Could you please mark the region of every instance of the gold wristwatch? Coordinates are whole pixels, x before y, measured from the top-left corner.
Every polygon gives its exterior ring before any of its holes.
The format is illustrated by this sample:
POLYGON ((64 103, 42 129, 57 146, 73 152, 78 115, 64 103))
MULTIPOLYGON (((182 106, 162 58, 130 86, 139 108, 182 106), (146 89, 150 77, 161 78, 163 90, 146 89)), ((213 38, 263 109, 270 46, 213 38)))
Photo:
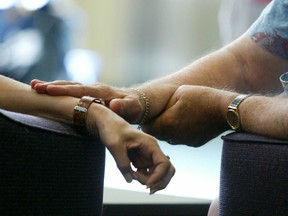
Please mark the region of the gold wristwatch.
POLYGON ((241 130, 241 120, 239 110, 239 106, 242 101, 251 95, 242 94, 244 95, 239 95, 232 101, 228 107, 227 116, 227 122, 231 128, 232 129, 237 131, 241 130))

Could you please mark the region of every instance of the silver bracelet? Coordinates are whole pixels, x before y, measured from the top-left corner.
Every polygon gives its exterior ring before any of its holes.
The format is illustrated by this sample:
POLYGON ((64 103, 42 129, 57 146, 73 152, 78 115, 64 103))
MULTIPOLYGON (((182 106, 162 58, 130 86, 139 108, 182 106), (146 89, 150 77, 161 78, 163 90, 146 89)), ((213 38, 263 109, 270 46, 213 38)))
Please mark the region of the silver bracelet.
POLYGON ((142 100, 145 106, 144 114, 141 120, 140 121, 139 126, 138 124, 138 129, 141 129, 142 125, 146 123, 149 112, 150 107, 149 104, 149 100, 146 96, 146 94, 142 91, 138 89, 134 88, 130 88, 135 91, 136 91, 142 100))

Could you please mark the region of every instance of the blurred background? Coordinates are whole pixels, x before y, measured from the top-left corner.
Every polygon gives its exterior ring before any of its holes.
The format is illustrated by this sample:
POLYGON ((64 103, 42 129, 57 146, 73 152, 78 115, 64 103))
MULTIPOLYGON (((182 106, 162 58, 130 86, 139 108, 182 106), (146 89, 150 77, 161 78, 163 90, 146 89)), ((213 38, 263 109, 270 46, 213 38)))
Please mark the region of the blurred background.
POLYGON ((144 81, 173 72, 188 64, 194 59, 213 49, 217 48, 220 44, 217 16, 219 5, 219 0, 210 1, 206 0, 100 0, 41 0, 37 1, 27 0, 5 0, 0 2, 0 43, 1 47, 0 52, 1 57, 0 70, 2 74, 6 74, 22 81, 27 82, 34 78, 40 78, 44 80, 66 79, 75 80, 87 83, 103 82, 115 85, 129 85, 144 81))
MULTIPOLYGON (((4 0, 0 0, 0 73, 26 83, 35 78, 48 81, 59 79, 73 80, 87 84, 102 82, 117 86, 127 86, 145 81, 177 71, 194 60, 226 44, 243 33, 257 17, 269 0, 154 0, 4 0)), ((167 189, 154 196, 150 196, 143 186, 136 183, 127 184, 117 169, 111 156, 107 152, 104 203, 129 203, 138 202, 176 202, 207 202, 218 195, 222 141, 219 137, 203 147, 196 149, 183 146, 179 147, 171 146, 164 142, 159 142, 165 153, 169 154, 177 170, 176 175, 167 189), (127 191, 136 191, 137 195, 133 193, 123 193, 127 191)))

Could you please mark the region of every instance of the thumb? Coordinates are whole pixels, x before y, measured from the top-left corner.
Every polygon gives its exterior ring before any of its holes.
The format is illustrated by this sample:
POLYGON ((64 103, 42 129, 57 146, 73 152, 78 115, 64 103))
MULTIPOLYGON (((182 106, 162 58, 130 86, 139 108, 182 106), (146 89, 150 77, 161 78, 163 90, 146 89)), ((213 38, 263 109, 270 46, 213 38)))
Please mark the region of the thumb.
POLYGON ((121 151, 118 150, 112 151, 108 148, 108 149, 113 157, 117 165, 117 167, 125 179, 127 183, 131 183, 133 179, 133 174, 134 172, 131 167, 131 161, 129 159, 127 154, 122 154, 121 151))
POLYGON ((122 99, 118 98, 114 99, 112 99, 109 104, 109 108, 117 114, 124 118, 126 120, 131 123, 137 123, 141 117, 143 108, 142 109, 142 104, 135 98, 130 97, 126 97, 122 99))
POLYGON ((130 161, 127 157, 127 160, 125 159, 120 161, 116 159, 115 158, 117 165, 117 166, 119 170, 125 179, 127 183, 131 183, 133 180, 133 175, 134 171, 132 169, 130 165, 130 161))
POLYGON ((127 183, 131 183, 133 180, 133 174, 129 173, 131 172, 125 172, 127 173, 122 173, 122 174, 125 179, 127 183))

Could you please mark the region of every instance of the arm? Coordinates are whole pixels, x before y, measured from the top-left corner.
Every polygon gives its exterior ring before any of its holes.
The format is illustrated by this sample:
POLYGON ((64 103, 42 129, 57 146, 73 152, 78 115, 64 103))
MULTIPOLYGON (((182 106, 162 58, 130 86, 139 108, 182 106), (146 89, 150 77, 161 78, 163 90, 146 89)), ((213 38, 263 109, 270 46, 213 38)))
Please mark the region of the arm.
MULTIPOLYGON (((195 98, 188 94, 191 91, 186 91, 187 87, 181 85, 199 85, 217 89, 228 89, 239 92, 264 93, 279 93, 282 89, 279 79, 280 74, 286 72, 288 67, 287 41, 288 36, 287 25, 287 1, 275 0, 265 9, 259 18, 245 34, 230 44, 217 51, 203 57, 177 72, 167 76, 139 85, 137 88, 146 94, 145 98, 142 94, 137 96, 136 92, 129 89, 117 89, 100 84, 93 86, 88 86, 76 85, 63 82, 43 83, 36 81, 32 81, 32 87, 39 92, 47 92, 54 95, 72 95, 77 96, 82 95, 88 92, 92 95, 101 95, 108 100, 111 109, 131 122, 139 123, 142 117, 146 114, 149 106, 149 111, 147 117, 148 122, 143 129, 149 133, 153 134, 159 138, 164 139, 177 138, 188 143, 197 146, 210 139, 227 129, 225 119, 210 109, 220 102, 208 103, 214 98, 208 96, 210 91, 204 93, 200 96, 196 94, 192 94, 195 98), (208 107, 202 106, 205 102, 208 107)), ((247 131, 263 133, 264 126, 260 125, 261 129, 252 127, 245 128, 247 131)), ((265 106, 266 115, 270 115, 271 110, 265 106)), ((277 132, 273 131, 274 136, 277 132)), ((219 107, 216 110, 220 112, 219 107)), ((226 109, 228 105, 226 101, 226 109)))
MULTIPOLYGON (((125 121, 106 107, 98 104, 92 103, 87 114, 86 126, 89 132, 94 135, 99 135, 102 141, 111 153, 115 160, 119 169, 125 178, 127 182, 131 182, 133 178, 146 185, 150 188, 150 192, 153 193, 161 189, 165 188, 174 174, 175 170, 173 166, 167 158, 162 152, 155 139, 149 135, 145 134, 140 131, 133 128, 125 121), (133 171, 130 164, 130 160, 137 169, 133 171), (113 130, 113 135, 110 134, 113 130)), ((43 94, 39 94, 33 90, 30 86, 16 81, 0 75, 0 108, 23 113, 35 115, 48 118, 67 123, 72 123, 73 117, 73 109, 78 103, 79 99, 67 96, 61 96, 55 97, 43 94)))
POLYGON ((0 75, 0 108, 12 111, 17 112, 45 117, 66 123, 71 123, 73 115, 73 108, 77 103, 78 99, 77 98, 61 96, 57 97, 53 97, 46 95, 40 95, 36 92, 32 90, 30 86, 25 84, 6 77, 0 75))
MULTIPOLYGON (((208 102, 214 97, 209 97, 204 94, 201 97, 194 94, 189 95, 189 91, 183 91, 187 88, 180 87, 184 84, 187 85, 200 85, 220 89, 230 89, 237 92, 262 93, 277 93, 283 90, 279 78, 280 74, 284 73, 288 67, 288 61, 273 55, 253 42, 247 35, 243 35, 242 37, 222 49, 204 57, 196 61, 187 67, 175 73, 153 81, 142 84, 138 88, 144 92, 149 100, 150 111, 148 117, 149 122, 143 127, 144 131, 162 140, 168 140, 178 143, 183 143, 194 146, 198 146, 202 145, 211 139, 228 129, 225 118, 217 116, 212 110, 207 110, 205 106, 199 106, 199 101, 207 100, 208 102), (182 93, 185 97, 181 97, 182 93)), ((137 95, 129 89, 116 91, 112 88, 104 88, 104 93, 108 95, 114 95, 106 92, 118 92, 118 98, 110 100, 110 108, 121 115, 130 114, 140 109, 136 122, 138 122, 143 114, 145 105, 137 95), (117 106, 122 108, 117 110, 117 106)), ((95 92, 99 93, 99 86, 86 87, 81 85, 55 85, 49 86, 48 91, 66 90, 69 93, 85 91, 89 88, 91 93, 95 92)), ((257 128, 247 127, 247 131, 269 135, 257 128)), ((225 113, 229 103, 234 99, 230 97, 230 101, 225 103, 225 113)), ((255 117, 245 121, 252 124, 255 117)), ((40 89, 48 84, 39 85, 40 89)), ((209 103, 206 106, 214 107, 209 103)))
POLYGON ((219 88, 231 89, 235 91, 242 92, 265 93, 266 92, 280 92, 282 89, 281 84, 278 77, 288 69, 288 62, 280 58, 273 55, 260 47, 250 39, 247 35, 244 35, 229 45, 198 60, 177 72, 162 78, 144 84, 138 87, 146 93, 151 105, 151 110, 150 117, 152 118, 162 112, 163 109, 171 96, 180 85, 200 85, 219 88))
MULTIPOLYGON (((177 72, 167 76, 147 82, 137 87, 144 92, 150 101, 150 110, 148 118, 151 120, 160 114, 165 108, 170 98, 179 86, 184 85, 200 85, 218 88, 232 89, 236 91, 243 92, 265 93, 266 92, 280 92, 282 88, 278 77, 288 69, 288 61, 275 56, 260 47, 245 34, 237 40, 221 49, 203 57, 177 72)), ((109 101, 111 109, 131 122, 139 122, 144 112, 144 104, 134 91, 128 89, 123 89, 115 88, 102 84, 90 86, 84 86, 77 83, 64 82, 42 83, 34 80, 31 85, 39 92, 47 92, 53 95, 72 95, 78 97, 88 94, 103 98, 109 101)))
MULTIPOLYGON (((167 140, 172 144, 185 144, 196 147, 200 146, 204 144, 221 133, 229 129, 226 117, 228 106, 231 102, 239 93, 207 87, 191 85, 185 85, 178 88, 171 98, 169 103, 162 114, 143 128, 148 132, 155 135, 158 139, 167 140)), ((272 97, 265 96, 253 95, 244 100, 239 107, 242 126, 242 130, 248 132, 281 139, 288 139, 287 128, 288 130, 288 120, 287 116, 288 108, 288 98, 276 96, 272 97)))

